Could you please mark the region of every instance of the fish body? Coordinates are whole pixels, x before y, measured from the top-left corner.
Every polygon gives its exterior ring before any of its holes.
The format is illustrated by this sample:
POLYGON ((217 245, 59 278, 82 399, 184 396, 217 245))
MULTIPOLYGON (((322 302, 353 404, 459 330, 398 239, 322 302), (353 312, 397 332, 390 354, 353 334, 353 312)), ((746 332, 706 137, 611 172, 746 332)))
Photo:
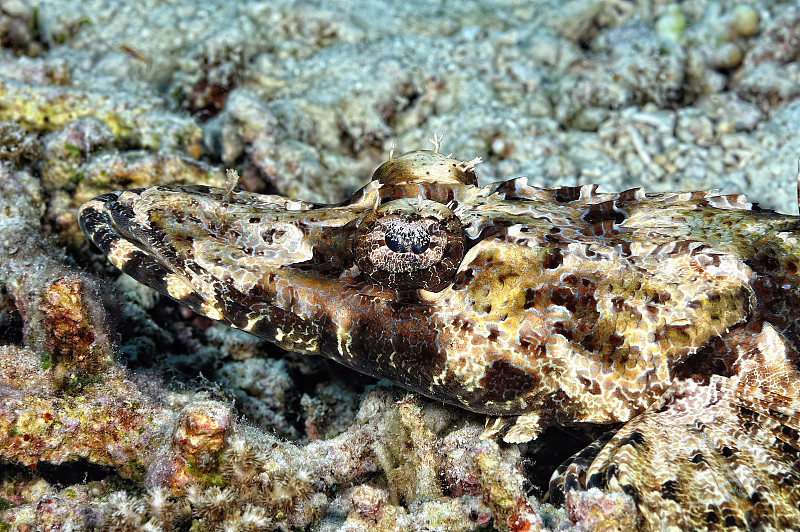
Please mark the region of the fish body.
MULTIPOLYGON (((686 427, 710 417, 715 419, 713 452, 725 455, 738 436, 737 456, 748 456, 746 448, 774 454, 774 472, 798 481, 797 413, 800 288, 800 218, 756 209, 744 197, 711 191, 647 194, 641 188, 607 195, 594 186, 538 188, 523 177, 478 188, 473 161, 458 161, 436 151, 417 151, 392 159, 376 170, 371 181, 342 204, 319 205, 281 197, 199 186, 162 186, 103 194, 81 207, 80 226, 117 268, 199 313, 268 340, 288 350, 326 356, 352 368, 439 400, 491 416, 485 436, 499 435, 507 442, 529 442, 550 424, 629 422, 613 437, 559 468, 550 490, 555 499, 574 488, 598 487, 633 494, 645 523, 683 526, 681 507, 714 506, 699 513, 707 524, 725 523, 725 507, 738 525, 755 515, 768 525, 800 524, 796 489, 775 488, 775 478, 719 489, 719 501, 703 502, 698 494, 708 468, 693 467, 691 449, 705 434, 686 427), (677 437, 676 453, 661 470, 631 472, 620 464, 648 463, 667 448, 659 438, 677 437), (770 510, 754 513, 753 508, 784 508, 787 521, 769 520, 770 510), (770 428, 748 434, 742 427, 769 418, 770 428)), ((719 464, 709 469, 727 479, 719 464)))

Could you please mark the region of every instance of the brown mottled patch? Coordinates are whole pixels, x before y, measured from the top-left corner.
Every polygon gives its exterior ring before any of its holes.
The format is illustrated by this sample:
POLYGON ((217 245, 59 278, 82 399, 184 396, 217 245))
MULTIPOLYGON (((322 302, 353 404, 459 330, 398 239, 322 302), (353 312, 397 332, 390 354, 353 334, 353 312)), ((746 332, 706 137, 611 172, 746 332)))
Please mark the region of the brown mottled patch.
POLYGON ((563 257, 562 253, 560 249, 556 247, 549 249, 542 261, 543 267, 550 270, 557 268, 563 264, 563 257))
POLYGON ((604 222, 611 222, 618 225, 627 219, 627 215, 618 208, 614 200, 591 204, 582 216, 582 219, 589 224, 601 224, 604 222))
POLYGON ((580 199, 582 187, 578 186, 562 186, 558 188, 553 190, 553 197, 554 201, 561 203, 567 203, 575 201, 580 199))
POLYGON ((539 287, 535 288, 525 288, 525 300, 523 306, 524 310, 525 309, 535 308, 541 306, 542 302, 545 301, 546 287, 539 287))
POLYGON ((538 377, 504 360, 500 360, 493 363, 486 369, 485 376, 481 381, 481 387, 485 390, 482 394, 484 400, 503 403, 516 399, 522 393, 535 389, 538 384, 538 377))

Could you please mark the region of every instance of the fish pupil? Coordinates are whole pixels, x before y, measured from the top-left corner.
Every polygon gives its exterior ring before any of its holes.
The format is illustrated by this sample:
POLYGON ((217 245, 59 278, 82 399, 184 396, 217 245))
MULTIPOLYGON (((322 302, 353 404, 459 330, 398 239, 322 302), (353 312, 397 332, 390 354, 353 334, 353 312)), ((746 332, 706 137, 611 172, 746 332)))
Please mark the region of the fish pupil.
POLYGON ((388 248, 395 253, 409 253, 420 254, 425 252, 428 248, 430 243, 430 239, 424 227, 415 224, 413 225, 396 225, 387 230, 385 234, 385 241, 388 248))

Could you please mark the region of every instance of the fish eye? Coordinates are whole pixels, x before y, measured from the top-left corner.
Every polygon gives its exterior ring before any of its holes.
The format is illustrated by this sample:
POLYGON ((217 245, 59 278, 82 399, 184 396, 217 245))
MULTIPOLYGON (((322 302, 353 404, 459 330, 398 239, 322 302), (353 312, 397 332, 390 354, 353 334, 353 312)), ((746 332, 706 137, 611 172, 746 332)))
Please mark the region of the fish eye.
POLYGON ((360 270, 373 282, 387 288, 400 290, 423 289, 435 291, 442 289, 455 273, 465 253, 466 237, 460 221, 450 209, 443 204, 428 200, 400 199, 386 203, 373 212, 369 212, 361 222, 355 232, 352 247, 354 259, 360 270))

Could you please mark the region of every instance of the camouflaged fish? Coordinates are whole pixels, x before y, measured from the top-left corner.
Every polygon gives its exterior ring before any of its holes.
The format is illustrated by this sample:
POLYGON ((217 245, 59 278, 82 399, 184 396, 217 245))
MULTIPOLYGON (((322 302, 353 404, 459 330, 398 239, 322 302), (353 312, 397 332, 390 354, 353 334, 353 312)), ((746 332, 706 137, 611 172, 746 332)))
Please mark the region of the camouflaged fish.
POLYGON ((491 416, 485 434, 513 442, 530 441, 551 424, 627 422, 563 464, 551 480, 550 499, 561 503, 569 490, 596 487, 630 494, 639 507, 641 528, 800 528, 800 380, 798 374, 800 287, 800 218, 752 208, 744 196, 723 196, 711 191, 649 195, 639 188, 615 194, 598 193, 595 186, 538 188, 523 177, 478 188, 473 161, 464 162, 439 154, 437 149, 390 158, 352 198, 338 205, 320 205, 279 197, 198 186, 161 186, 104 194, 82 206, 80 226, 117 268, 203 315, 264 338, 288 350, 325 355, 360 372, 388 380, 423 395, 491 416))

